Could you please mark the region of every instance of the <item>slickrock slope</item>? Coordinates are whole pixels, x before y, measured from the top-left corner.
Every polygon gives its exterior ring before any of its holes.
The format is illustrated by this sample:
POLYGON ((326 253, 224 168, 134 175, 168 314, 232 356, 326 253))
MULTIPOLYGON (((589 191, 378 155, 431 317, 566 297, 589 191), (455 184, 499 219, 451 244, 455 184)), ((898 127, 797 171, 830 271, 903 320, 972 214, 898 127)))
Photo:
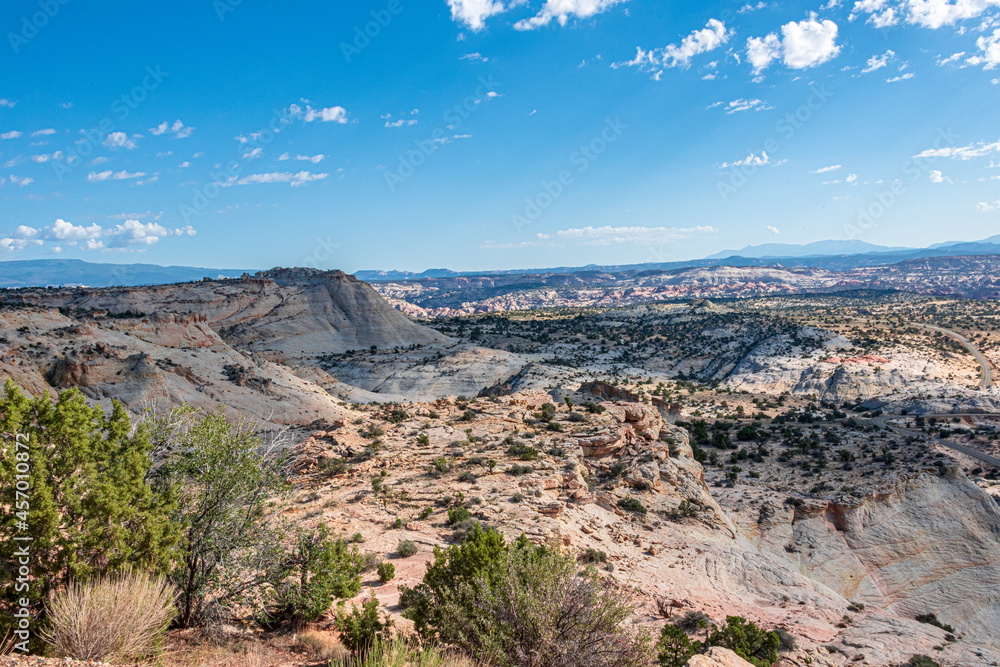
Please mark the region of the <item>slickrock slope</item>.
MULTIPOLYGON (((399 586, 419 582, 433 546, 447 544, 466 527, 447 525, 447 507, 462 505, 512 539, 524 532, 535 542, 550 541, 581 553, 604 554, 608 564, 597 566, 638 595, 642 622, 657 630, 667 614, 701 611, 720 622, 728 615, 742 615, 768 627, 782 627, 799 639, 793 664, 836 665, 890 665, 904 663, 915 653, 934 654, 946 665, 1000 664, 998 637, 990 630, 1000 606, 996 599, 999 513, 985 494, 958 473, 941 474, 935 468, 846 509, 822 504, 795 509, 773 498, 772 509, 749 515, 718 503, 691 453, 686 431, 663 422, 659 412, 644 404, 604 401, 602 413, 560 407, 551 423, 539 418, 540 407, 551 398, 542 392, 529 392, 469 403, 452 399, 407 406, 402 422, 387 422, 387 409, 366 408, 362 421, 315 433, 302 444, 297 466, 307 483, 298 517, 306 526, 322 520, 343 531, 363 534, 365 548, 393 559, 398 577, 384 586, 370 580, 361 596, 373 593, 391 610, 397 610, 399 586), (944 630, 914 621, 916 614, 932 612, 957 626, 958 642, 946 642, 944 630), (418 544, 420 552, 412 558, 395 557, 396 545, 405 538, 418 544), (378 424, 382 433, 373 436, 369 425, 378 424)), ((578 407, 584 396, 572 395, 578 407)))
POLYGON ((79 309, 112 313, 153 313, 196 314, 235 347, 253 351, 266 351, 290 358, 313 356, 375 346, 382 348, 446 342, 445 337, 412 321, 387 305, 367 284, 339 271, 326 272, 309 269, 276 269, 242 279, 214 280, 163 286, 127 288, 37 290, 18 290, 4 295, 4 300, 55 308, 79 309))
POLYGON ((331 418, 346 412, 331 396, 312 383, 300 379, 283 366, 230 347, 199 316, 162 315, 134 318, 114 318, 102 313, 70 317, 56 310, 31 307, 0 310, 0 378, 10 378, 30 393, 51 392, 76 387, 93 400, 107 406, 115 398, 136 412, 148 407, 166 409, 185 402, 208 411, 222 405, 234 414, 241 412, 275 424, 307 425, 321 418, 331 418))

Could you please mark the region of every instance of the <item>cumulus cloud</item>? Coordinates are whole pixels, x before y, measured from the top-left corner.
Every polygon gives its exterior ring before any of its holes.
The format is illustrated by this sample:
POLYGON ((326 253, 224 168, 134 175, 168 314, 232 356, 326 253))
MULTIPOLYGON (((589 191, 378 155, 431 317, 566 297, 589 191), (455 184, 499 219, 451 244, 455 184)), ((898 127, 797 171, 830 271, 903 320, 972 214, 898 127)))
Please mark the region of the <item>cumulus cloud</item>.
POLYGON ((418 121, 414 119, 399 119, 395 121, 386 121, 385 127, 390 128, 397 128, 415 125, 418 121))
POLYGON ((951 179, 943 175, 943 172, 939 170, 931 170, 929 174, 930 181, 933 183, 950 183, 953 181, 951 179))
POLYGON ((906 73, 898 76, 887 78, 886 81, 888 83, 893 83, 908 80, 914 78, 915 74, 911 72, 906 73))
POLYGON ((115 150, 122 148, 129 150, 135 149, 137 146, 136 140, 139 136, 134 134, 131 138, 123 131, 109 133, 102 144, 106 147, 115 150))
POLYGON ((58 218, 52 225, 40 228, 20 225, 11 236, 0 240, 0 248, 8 250, 20 250, 30 246, 38 246, 48 242, 59 243, 60 252, 63 245, 92 250, 115 249, 128 249, 152 245, 167 237, 174 236, 193 236, 198 232, 190 226, 174 229, 169 229, 155 222, 145 223, 132 219, 109 228, 105 228, 95 223, 88 226, 74 224, 58 218))
POLYGON ((99 182, 109 180, 127 180, 141 178, 145 176, 145 172, 139 172, 131 173, 124 170, 117 172, 110 170, 99 172, 90 172, 87 177, 88 182, 99 182))
POLYGON ((34 179, 27 177, 20 177, 12 174, 9 178, 12 185, 15 185, 19 187, 25 187, 30 184, 34 182, 34 179))
POLYGON ((50 154, 33 155, 31 159, 37 163, 45 163, 54 160, 61 160, 63 157, 63 153, 60 151, 55 151, 54 153, 50 154))
POLYGON ((904 20, 908 23, 934 29, 953 24, 959 21, 980 16, 993 7, 1000 5, 1000 0, 893 0, 858 0, 853 7, 850 20, 854 20, 860 15, 868 14, 867 23, 877 28, 882 28, 894 25, 904 20))
POLYGON ((754 167, 773 166, 778 166, 784 164, 786 160, 773 161, 766 151, 762 151, 759 157, 754 152, 744 158, 733 162, 725 162, 721 164, 721 169, 746 166, 754 167))
POLYGON ((166 121, 163 122, 154 128, 150 128, 150 133, 157 136, 169 133, 174 135, 177 139, 190 137, 195 128, 185 126, 182 121, 178 119, 172 124, 166 121))
POLYGON ((671 44, 665 47, 646 51, 639 47, 636 56, 633 60, 615 64, 613 67, 632 66, 653 70, 661 68, 681 67, 686 68, 690 67, 691 61, 695 56, 711 51, 727 43, 733 32, 725 27, 723 22, 716 19, 710 19, 704 29, 696 30, 686 37, 678 44, 671 44))
POLYGON ((216 184, 222 186, 262 184, 283 183, 288 183, 292 187, 299 187, 307 183, 328 178, 328 173, 314 173, 307 171, 301 171, 297 173, 283 172, 260 173, 249 175, 243 178, 234 177, 225 182, 216 184))
POLYGON ((447 0, 453 20, 463 24, 476 33, 485 27, 485 19, 505 11, 504 3, 493 0, 447 0))
POLYGON ((31 134, 31 137, 35 137, 46 136, 51 135, 56 133, 56 129, 47 128, 49 129, 44 129, 36 131, 31 134))
POLYGON ((263 148, 257 147, 243 154, 242 159, 245 160, 249 160, 256 159, 262 157, 263 153, 263 148))
POLYGON ((589 227, 563 229, 550 234, 538 234, 538 240, 555 242, 576 241, 589 245, 636 244, 656 244, 673 242, 691 238, 697 235, 715 233, 716 229, 710 226, 699 226, 686 228, 670 227, 614 227, 610 226, 596 227, 589 227))
POLYGON ((860 72, 863 74, 869 73, 885 67, 897 56, 893 50, 887 50, 883 55, 875 55, 868 59, 866 67, 860 72))
POLYGON ((301 155, 297 155, 296 159, 300 161, 307 161, 313 164, 317 164, 323 161, 327 156, 323 154, 318 154, 313 156, 301 155))
POLYGON ((998 201, 992 203, 986 202, 979 202, 977 205, 977 209, 982 212, 989 212, 1000 209, 1000 200, 996 200, 998 201))
POLYGON ((771 232, 772 234, 779 235, 781 231, 777 228, 773 226, 767 225, 769 226, 765 226, 765 230, 771 232))
MULTIPOLYGON (((514 27, 518 30, 531 30, 548 25, 553 20, 557 20, 560 25, 566 25, 570 18, 588 18, 603 12, 609 8, 627 0, 546 0, 545 4, 537 15, 531 18, 518 21, 514 27)), ((513 1, 510 6, 523 3, 513 1)))
POLYGON ((842 168, 842 165, 834 165, 823 167, 812 171, 809 173, 816 174, 821 174, 830 172, 838 170, 842 168))
POLYGON ((300 119, 306 122, 322 121, 325 122, 334 122, 340 124, 347 124, 347 110, 341 106, 334 106, 325 108, 315 109, 307 103, 304 107, 297 104, 292 104, 289 108, 289 117, 293 119, 300 119))
POLYGON ((981 142, 959 147, 947 147, 936 149, 930 149, 923 151, 913 158, 944 157, 965 160, 977 158, 1000 152, 1000 141, 992 143, 981 142))
POLYGON ((6 140, 18 138, 22 136, 22 132, 18 131, 8 131, 8 132, 0 134, 0 139, 6 140))
POLYGON ((976 44, 981 53, 966 59, 968 63, 975 66, 982 65, 985 70, 991 70, 996 68, 1000 63, 1000 27, 988 36, 982 36, 978 38, 976 44))
POLYGON ((781 59, 786 66, 792 69, 804 69, 814 67, 829 61, 839 55, 841 48, 836 42, 838 34, 838 25, 830 20, 819 20, 814 12, 809 19, 797 22, 790 22, 782 26, 780 39, 776 33, 772 33, 762 38, 748 38, 746 49, 747 58, 755 73, 759 73, 777 59, 781 59))
POLYGON ((723 107, 726 114, 731 114, 743 111, 752 110, 761 111, 773 109, 774 108, 766 104, 763 100, 755 98, 751 99, 740 98, 732 101, 723 107))
POLYGON ((0 107, 12 108, 16 105, 17 101, 12 101, 6 98, 0 98, 0 107))

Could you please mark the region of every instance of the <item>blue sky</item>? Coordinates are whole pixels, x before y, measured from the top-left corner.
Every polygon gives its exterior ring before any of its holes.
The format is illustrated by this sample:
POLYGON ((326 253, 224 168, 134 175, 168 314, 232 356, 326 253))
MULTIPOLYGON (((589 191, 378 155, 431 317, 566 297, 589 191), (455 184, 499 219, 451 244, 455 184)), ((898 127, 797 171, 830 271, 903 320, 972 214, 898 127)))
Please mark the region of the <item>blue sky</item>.
POLYGON ((751 244, 851 238, 895 247, 984 238, 1000 233, 1000 0, 899 0, 669 3, 641 0, 400 0, 342 3, 247 0, 178 0, 167 8, 110 0, 98 10, 79 0, 9 0, 0 11, 0 259, 60 258, 237 268, 302 265, 346 269, 493 269, 681 260, 751 244))

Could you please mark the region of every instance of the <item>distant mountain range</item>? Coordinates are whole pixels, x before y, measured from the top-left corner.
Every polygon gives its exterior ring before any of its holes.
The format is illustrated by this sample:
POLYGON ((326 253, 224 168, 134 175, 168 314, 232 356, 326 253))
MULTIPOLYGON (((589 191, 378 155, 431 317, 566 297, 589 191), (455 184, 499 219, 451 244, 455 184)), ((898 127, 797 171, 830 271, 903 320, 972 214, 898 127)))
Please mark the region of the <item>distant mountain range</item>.
MULTIPOLYGON (((355 273, 356 277, 367 282, 393 282, 473 276, 493 276, 535 274, 614 273, 673 270, 697 267, 726 266, 779 266, 789 268, 817 268, 839 271, 892 264, 911 259, 957 256, 1000 255, 1000 234, 979 241, 971 242, 955 241, 937 244, 924 248, 887 247, 856 240, 824 241, 801 245, 772 243, 721 252, 702 259, 684 261, 622 265, 596 265, 491 271, 472 271, 458 272, 446 269, 431 269, 421 272, 386 270, 363 270, 355 273)), ((0 262, 0 288, 39 286, 85 286, 94 287, 150 285, 188 282, 205 278, 238 277, 244 273, 255 273, 256 269, 221 269, 143 264, 104 264, 73 260, 19 260, 0 262)))
POLYGON ((17 260, 0 262, 0 287, 11 288, 38 286, 77 286, 100 287, 169 284, 195 281, 203 278, 240 277, 245 271, 240 269, 216 269, 180 266, 161 266, 149 264, 119 264, 91 263, 80 260, 17 260))

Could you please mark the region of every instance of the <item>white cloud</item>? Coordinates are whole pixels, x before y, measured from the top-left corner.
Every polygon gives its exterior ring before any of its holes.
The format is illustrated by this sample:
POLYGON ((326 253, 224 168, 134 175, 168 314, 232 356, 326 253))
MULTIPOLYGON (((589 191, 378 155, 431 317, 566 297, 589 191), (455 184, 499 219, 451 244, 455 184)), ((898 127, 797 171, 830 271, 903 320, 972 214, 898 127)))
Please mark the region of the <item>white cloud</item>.
POLYGON ((869 73, 885 67, 897 56, 893 50, 888 50, 880 56, 876 55, 868 59, 866 67, 860 72, 863 74, 869 73))
POLYGON ((36 131, 31 134, 31 137, 48 136, 56 133, 56 129, 47 128, 49 129, 44 129, 36 131))
POLYGON ((15 167, 20 164, 24 161, 24 156, 16 156, 4 162, 4 167, 9 168, 15 167))
POLYGON ((841 47, 836 44, 838 33, 838 25, 830 20, 818 20, 815 12, 809 19, 798 22, 789 22, 781 27, 782 36, 772 33, 763 38, 748 38, 746 50, 748 59, 756 74, 768 67, 772 61, 781 58, 786 66, 792 69, 805 69, 820 65, 834 58, 840 53, 841 47))
POLYGON ((240 179, 233 177, 228 181, 217 185, 223 186, 261 184, 282 183, 288 183, 293 187, 298 187, 310 182, 326 179, 330 175, 327 173, 322 173, 314 174, 308 171, 301 171, 297 173, 283 172, 277 172, 252 174, 240 179))
POLYGON ((39 163, 45 163, 54 160, 61 160, 63 157, 63 153, 60 151, 56 151, 51 154, 47 154, 35 155, 31 158, 34 162, 39 163))
POLYGON ((931 170, 929 174, 930 181, 933 183, 950 183, 953 181, 951 179, 943 175, 942 171, 938 170, 931 170))
POLYGON ((418 120, 408 119, 400 119, 393 122, 388 121, 385 123, 385 127, 390 128, 398 128, 407 126, 411 126, 417 124, 418 120))
POLYGON ((8 132, 0 134, 0 139, 6 140, 18 138, 22 136, 22 132, 18 131, 8 131, 8 132))
POLYGON ((723 22, 716 19, 710 19, 704 29, 696 30, 686 37, 679 44, 671 44, 666 47, 644 51, 641 47, 637 48, 637 55, 633 60, 615 64, 613 67, 628 66, 635 66, 649 70, 653 70, 664 67, 679 67, 686 68, 690 67, 691 61, 695 56, 711 51, 727 43, 733 32, 725 27, 723 22))
POLYGON ((730 102, 724 107, 724 111, 729 114, 750 110, 762 111, 774 109, 758 98, 750 99, 741 98, 730 102))
POLYGON ((773 234, 778 235, 780 234, 780 230, 777 228, 773 226, 767 225, 769 226, 765 226, 765 229, 773 234))
POLYGON ((15 175, 11 175, 10 177, 11 184, 20 187, 25 187, 30 184, 34 182, 34 179, 27 177, 20 177, 15 175))
POLYGON ((857 182, 858 178, 858 174, 852 173, 848 174, 844 181, 849 184, 853 184, 857 182))
POLYGON ((820 168, 812 171, 809 173, 816 174, 821 174, 830 172, 838 170, 843 166, 838 164, 820 168))
POLYGON ((978 17, 993 7, 1000 5, 1000 0, 896 0, 892 2, 885 0, 860 0, 853 5, 851 21, 861 14, 871 14, 867 22, 877 28, 882 28, 897 24, 903 20, 911 24, 934 29, 963 20, 978 17))
POLYGON ((178 119, 172 124, 166 121, 154 128, 150 128, 151 134, 158 136, 167 133, 171 133, 178 139, 190 137, 195 128, 191 127, 185 127, 182 121, 178 119))
POLYGON ((327 156, 323 154, 318 154, 313 156, 301 155, 296 155, 296 160, 303 161, 307 161, 313 164, 317 164, 323 161, 327 156))
POLYGON ((753 167, 772 166, 779 166, 785 163, 787 160, 780 160, 774 163, 766 151, 763 151, 759 157, 754 153, 749 154, 748 156, 740 160, 733 162, 723 162, 720 168, 725 169, 734 167, 749 166, 753 167))
POLYGON ((981 157, 994 153, 1000 152, 1000 141, 992 143, 978 142, 978 143, 960 147, 948 147, 937 149, 930 149, 923 151, 913 158, 946 157, 965 160, 981 157))
POLYGON ((989 212, 1000 209, 1000 200, 993 203, 983 202, 979 202, 977 205, 977 209, 982 212, 989 212))
MULTIPOLYGON (((518 21, 514 26, 516 30, 531 30, 548 25, 554 18, 561 25, 565 26, 570 18, 587 18, 603 12, 609 8, 627 0, 546 0, 545 4, 537 15, 531 18, 518 21)), ((516 0, 512 5, 520 4, 516 0)))
POLYGON ((256 159, 262 157, 263 153, 262 147, 257 147, 243 154, 242 159, 245 160, 249 160, 256 159))
POLYGON ((967 59, 968 63, 976 66, 983 65, 984 70, 991 70, 996 68, 1000 63, 1000 27, 989 36, 982 36, 978 38, 976 44, 982 54, 971 57, 967 59))
POLYGON ((893 83, 908 80, 914 78, 915 74, 911 72, 906 73, 898 76, 887 78, 886 81, 888 83, 893 83))
POLYGON ((485 25, 485 19, 505 11, 504 3, 493 0, 448 0, 453 20, 464 24, 473 31, 477 32, 483 29, 485 25))
POLYGON ((938 66, 942 66, 954 63, 961 59, 965 54, 965 52, 958 52, 946 57, 940 58, 936 61, 938 66))
POLYGON ((466 54, 459 58, 460 60, 478 62, 488 62, 490 59, 477 52, 466 54))
POLYGON ((145 172, 139 172, 131 173, 124 170, 117 172, 109 170, 101 172, 90 172, 87 177, 88 182, 99 182, 109 180, 127 180, 141 178, 145 176, 145 172))
POLYGON ((186 168, 190 167, 191 163, 188 161, 184 161, 177 166, 180 168, 186 168))
POLYGON ((134 135, 131 139, 125 132, 111 132, 105 139, 103 143, 104 146, 115 150, 122 148, 129 150, 135 149, 137 146, 135 140, 139 135, 134 135))
POLYGON ((762 0, 756 4, 747 4, 740 8, 737 12, 739 14, 744 14, 756 11, 763 9, 767 7, 767 3, 762 0))
POLYGON ((336 106, 318 109, 314 109, 311 105, 307 104, 303 107, 297 104, 292 104, 289 108, 289 116, 294 119, 301 119, 305 122, 323 121, 324 122, 334 122, 340 124, 347 124, 347 110, 341 106, 336 106))
POLYGON ((696 235, 713 233, 717 231, 712 226, 700 226, 687 228, 667 227, 614 227, 608 226, 596 227, 588 227, 559 230, 551 234, 538 234, 538 239, 545 241, 579 241, 587 245, 638 244, 654 244, 667 243, 690 238, 696 235))
POLYGON ((0 98, 0 107, 12 108, 16 105, 17 101, 12 101, 6 98, 0 98))
POLYGON ((191 226, 170 230, 154 222, 144 223, 131 219, 107 229, 95 223, 89 226, 75 225, 62 219, 58 219, 51 225, 37 229, 20 225, 10 239, 0 239, 0 246, 9 250, 41 245, 46 241, 62 243, 92 250, 149 246, 156 243, 162 238, 173 236, 194 236, 197 232, 191 226))

